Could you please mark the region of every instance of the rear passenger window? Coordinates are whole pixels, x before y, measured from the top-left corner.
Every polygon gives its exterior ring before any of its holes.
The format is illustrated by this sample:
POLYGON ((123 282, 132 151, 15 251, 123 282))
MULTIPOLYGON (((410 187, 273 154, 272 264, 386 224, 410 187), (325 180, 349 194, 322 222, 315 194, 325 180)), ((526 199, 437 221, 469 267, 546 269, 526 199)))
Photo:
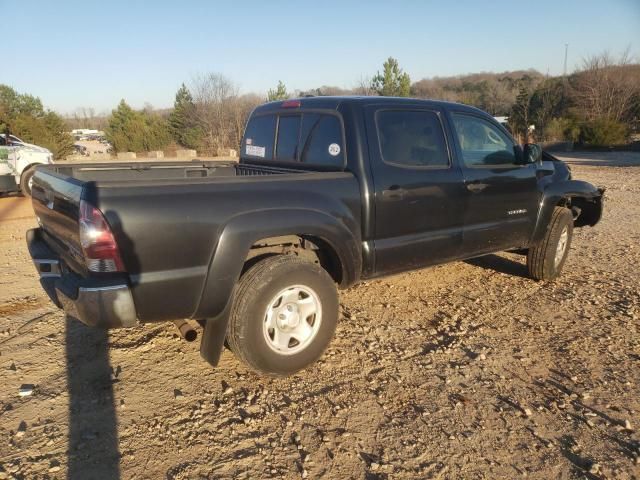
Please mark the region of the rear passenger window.
POLYGON ((413 167, 447 167, 449 163, 449 157, 443 130, 438 116, 435 112, 412 110, 383 110, 376 113, 376 120, 381 153, 384 163, 413 167))
POLYGON ((345 158, 341 123, 338 117, 333 115, 311 112, 311 113, 259 115, 251 118, 247 126, 241 151, 241 157, 292 162, 299 161, 312 165, 336 167, 343 167, 345 158))
POLYGON ((276 157, 278 160, 293 161, 297 160, 297 153, 299 140, 300 126, 301 120, 299 115, 293 116, 280 116, 278 127, 278 135, 276 147, 276 157))
POLYGON ((273 155, 276 119, 276 115, 265 115, 261 116, 256 116, 251 119, 246 128, 244 140, 244 144, 242 149, 241 156, 271 160, 273 155))
POLYGON ((309 132, 307 136, 303 152, 302 151, 301 161, 308 164, 342 167, 344 163, 344 151, 342 139, 342 130, 340 122, 338 118, 332 115, 310 115, 310 121, 305 122, 309 132))

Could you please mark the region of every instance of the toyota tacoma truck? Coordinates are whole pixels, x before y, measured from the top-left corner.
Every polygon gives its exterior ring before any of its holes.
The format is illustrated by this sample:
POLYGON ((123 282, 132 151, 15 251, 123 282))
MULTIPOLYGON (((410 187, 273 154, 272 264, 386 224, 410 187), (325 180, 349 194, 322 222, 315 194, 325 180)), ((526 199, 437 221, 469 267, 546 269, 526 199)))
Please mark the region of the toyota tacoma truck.
POLYGON ((190 319, 204 326, 200 348, 202 357, 216 366, 225 344, 251 368, 271 375, 287 375, 306 367, 320 357, 332 337, 339 318, 338 290, 367 279, 507 250, 526 251, 528 269, 533 280, 555 280, 565 265, 575 227, 594 226, 602 215, 603 189, 572 178, 570 168, 534 144, 519 146, 499 123, 479 109, 454 103, 382 97, 317 97, 267 103, 254 109, 245 128, 238 164, 211 161, 58 165, 37 167, 33 182, 32 202, 40 227, 27 232, 28 247, 44 288, 54 303, 72 317, 97 328, 129 327, 150 322, 190 319))

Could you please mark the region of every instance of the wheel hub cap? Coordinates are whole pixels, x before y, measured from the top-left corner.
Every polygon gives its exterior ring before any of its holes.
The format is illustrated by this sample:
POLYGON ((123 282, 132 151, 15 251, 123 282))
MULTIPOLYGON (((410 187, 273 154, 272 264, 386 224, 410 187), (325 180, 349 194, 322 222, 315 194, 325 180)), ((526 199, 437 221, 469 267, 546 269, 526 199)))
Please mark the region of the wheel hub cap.
POLYGON ((299 325, 300 321, 300 317, 297 305, 289 303, 284 306, 284 308, 278 309, 277 320, 277 325, 279 329, 286 330, 293 330, 299 325))
POLYGON ((290 355, 300 352, 308 346, 318 333, 322 318, 321 304, 318 295, 309 287, 296 285, 285 289, 276 294, 268 305, 264 317, 263 330, 265 341, 270 348, 280 354, 290 355))

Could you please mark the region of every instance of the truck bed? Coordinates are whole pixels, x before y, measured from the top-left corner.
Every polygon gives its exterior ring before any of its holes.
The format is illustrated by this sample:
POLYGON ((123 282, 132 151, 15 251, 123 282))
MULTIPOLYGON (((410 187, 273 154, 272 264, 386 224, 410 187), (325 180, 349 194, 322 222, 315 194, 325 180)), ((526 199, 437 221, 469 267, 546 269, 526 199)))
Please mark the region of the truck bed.
POLYGON ((182 161, 169 162, 163 161, 161 162, 122 162, 70 164, 58 164, 47 167, 47 171, 52 172, 64 177, 70 177, 83 182, 117 183, 148 182, 176 181, 183 179, 187 181, 199 179, 223 177, 269 175, 291 173, 305 173, 298 170, 257 165, 239 164, 235 162, 205 161, 186 162, 182 161))
MULTIPOLYGON (((217 245, 233 231, 235 235, 266 221, 269 228, 274 214, 284 224, 297 222, 301 234, 312 233, 305 225, 310 215, 321 215, 329 221, 336 221, 360 236, 360 190, 354 175, 349 172, 306 170, 242 163, 212 162, 166 162, 57 165, 38 167, 34 177, 32 198, 34 210, 41 228, 42 241, 61 258, 66 268, 79 277, 78 282, 102 276, 87 270, 83 257, 79 234, 79 215, 81 200, 101 210, 117 241, 126 269, 126 277, 136 303, 137 316, 142 321, 187 318, 195 314, 217 245), (227 228, 241 218, 247 219, 248 225, 227 228), (142 302, 142 297, 155 300, 142 302)), ((222 268, 218 274, 223 278, 227 273, 222 268)))

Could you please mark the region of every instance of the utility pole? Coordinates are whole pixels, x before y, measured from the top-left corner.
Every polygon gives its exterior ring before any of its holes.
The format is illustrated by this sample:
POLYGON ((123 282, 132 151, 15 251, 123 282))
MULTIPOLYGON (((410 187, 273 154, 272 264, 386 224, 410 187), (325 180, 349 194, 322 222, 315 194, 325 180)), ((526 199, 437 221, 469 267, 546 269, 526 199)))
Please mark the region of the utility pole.
POLYGON ((567 71, 567 65, 568 47, 569 43, 565 43, 565 49, 564 64, 563 75, 566 79, 567 71))

